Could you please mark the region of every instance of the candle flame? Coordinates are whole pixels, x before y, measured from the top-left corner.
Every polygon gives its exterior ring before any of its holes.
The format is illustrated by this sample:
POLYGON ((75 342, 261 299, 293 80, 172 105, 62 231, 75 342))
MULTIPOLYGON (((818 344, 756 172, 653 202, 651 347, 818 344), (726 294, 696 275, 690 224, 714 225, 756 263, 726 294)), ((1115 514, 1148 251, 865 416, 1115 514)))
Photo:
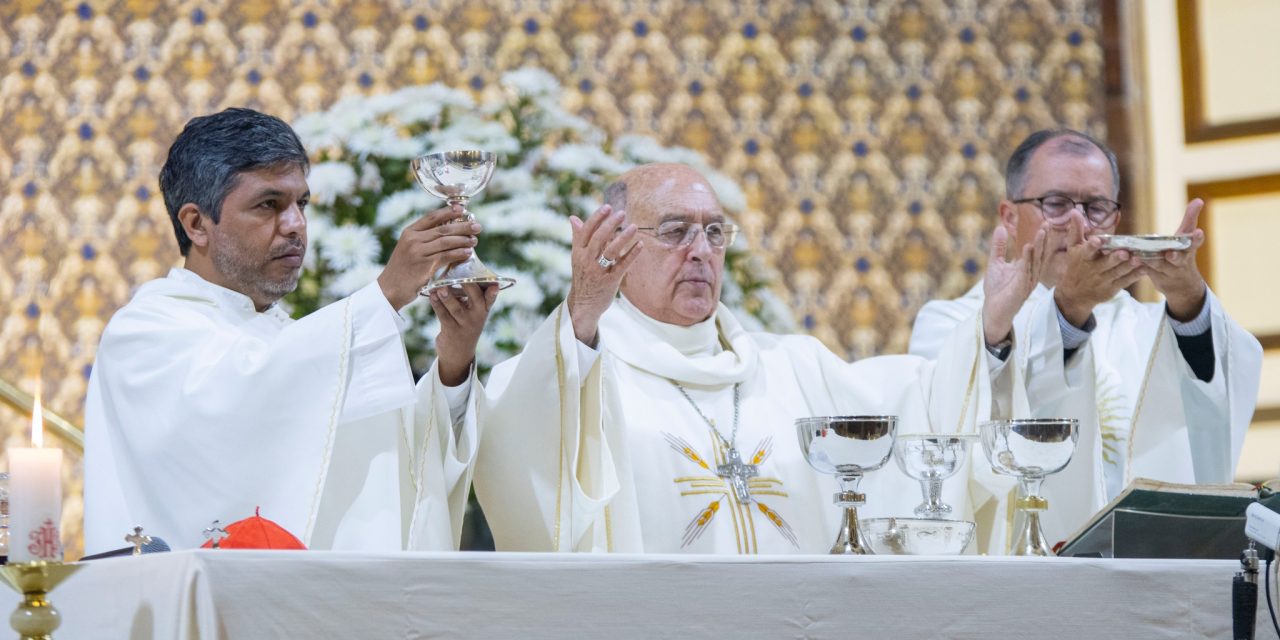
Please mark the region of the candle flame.
POLYGON ((39 448, 43 448, 43 417, 41 399, 41 384, 37 381, 32 418, 32 442, 34 447, 39 448))

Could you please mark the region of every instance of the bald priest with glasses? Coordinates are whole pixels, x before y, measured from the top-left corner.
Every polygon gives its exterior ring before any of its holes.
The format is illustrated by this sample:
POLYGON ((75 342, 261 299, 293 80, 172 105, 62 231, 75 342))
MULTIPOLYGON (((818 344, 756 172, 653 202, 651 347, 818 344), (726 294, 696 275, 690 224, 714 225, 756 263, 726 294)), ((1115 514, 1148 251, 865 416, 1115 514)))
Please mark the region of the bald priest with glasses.
MULTIPOLYGON (((794 421, 801 417, 858 414, 898 415, 903 430, 970 430, 1019 398, 996 345, 1009 337, 1013 317, 1037 283, 1034 275, 1044 262, 1047 235, 1009 262, 1003 255, 1007 234, 998 229, 987 273, 987 301, 960 322, 936 361, 899 355, 845 362, 813 338, 749 331, 719 300, 726 250, 737 234, 708 182, 688 165, 658 164, 633 168, 605 191, 605 205, 584 222, 573 218, 572 283, 568 298, 533 334, 521 355, 494 368, 486 390, 485 434, 477 459, 475 486, 500 550, 680 553, 826 553, 838 527, 840 512, 830 501, 837 482, 810 469, 797 445, 794 421)), ((869 495, 865 515, 894 515, 919 499, 917 483, 888 469, 866 477, 861 488, 869 495)), ((956 482, 945 498, 963 512, 969 496, 963 482, 956 482)))
MULTIPOLYGON (((1196 221, 1203 204, 1198 198, 1189 203, 1177 234, 1191 235, 1191 248, 1142 258, 1123 250, 1107 250, 1100 235, 1113 234, 1121 215, 1116 157, 1102 142, 1071 130, 1043 130, 1032 134, 1013 152, 1006 169, 1006 199, 999 205, 999 224, 1015 239, 1010 246, 1015 251, 1030 241, 1046 222, 1051 226, 1048 261, 1037 287, 1015 319, 1015 335, 1025 341, 1011 364, 1019 374, 1026 372, 1032 413, 1037 417, 1071 417, 1081 420, 1081 438, 1071 466, 1045 485, 1052 505, 1044 526, 1051 541, 1064 539, 1136 477, 1183 483, 1230 483, 1257 398, 1262 353, 1259 341, 1230 318, 1197 269, 1195 255, 1205 238, 1196 221), (1146 278, 1165 299, 1156 303, 1137 302, 1124 288, 1146 278)), ((937 357, 956 325, 982 305, 983 286, 981 282, 960 299, 926 303, 915 321, 909 352, 928 357, 937 357)))

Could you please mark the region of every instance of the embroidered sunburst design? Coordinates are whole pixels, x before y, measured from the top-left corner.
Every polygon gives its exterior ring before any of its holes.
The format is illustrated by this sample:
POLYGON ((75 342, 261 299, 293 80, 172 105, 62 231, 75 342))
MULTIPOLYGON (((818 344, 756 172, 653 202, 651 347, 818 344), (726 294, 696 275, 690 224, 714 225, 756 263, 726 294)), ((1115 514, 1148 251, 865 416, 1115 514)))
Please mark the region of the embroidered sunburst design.
POLYGON ((1102 453, 1105 463, 1116 466, 1123 457, 1122 451, 1130 427, 1127 423, 1129 410, 1125 405, 1125 399, 1119 384, 1112 379, 1111 372, 1099 371, 1096 392, 1099 425, 1102 441, 1102 453))
MULTIPOLYGON (((679 476, 673 480, 680 487, 682 496, 711 495, 715 497, 695 514, 686 526, 682 538, 682 548, 687 548, 702 536, 722 510, 731 510, 746 506, 741 512, 742 516, 754 522, 754 515, 756 511, 788 541, 798 550, 798 540, 794 531, 778 511, 761 500, 764 495, 785 498, 789 495, 781 489, 783 483, 777 478, 760 476, 749 478, 747 483, 751 496, 754 500, 755 510, 739 501, 726 479, 714 475, 679 476)), ((716 467, 708 460, 715 460, 714 456, 704 456, 686 440, 670 433, 663 432, 664 439, 672 449, 684 459, 705 471, 711 471, 716 467)), ((758 466, 766 462, 772 453, 772 437, 766 437, 752 451, 747 464, 758 466)), ((720 442, 720 457, 728 456, 728 448, 720 442)), ((743 546, 743 531, 738 533, 740 548, 749 548, 743 546)))

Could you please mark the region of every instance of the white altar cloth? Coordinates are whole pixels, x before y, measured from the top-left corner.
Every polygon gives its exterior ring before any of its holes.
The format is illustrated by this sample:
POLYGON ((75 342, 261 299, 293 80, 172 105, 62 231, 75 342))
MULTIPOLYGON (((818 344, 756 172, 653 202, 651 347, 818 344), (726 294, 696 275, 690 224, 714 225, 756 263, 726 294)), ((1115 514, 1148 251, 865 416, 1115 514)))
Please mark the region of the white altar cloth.
MULTIPOLYGON (((479 638, 752 638, 1231 638, 1230 584, 1238 562, 1222 561, 972 557, 880 557, 779 556, 757 557, 487 553, 367 553, 295 551, 197 550, 93 561, 50 594, 65 619, 56 639, 479 638)), ((1257 638, 1276 639, 1260 597, 1257 638)), ((0 617, 17 605, 17 596, 6 589, 0 598, 0 617)))

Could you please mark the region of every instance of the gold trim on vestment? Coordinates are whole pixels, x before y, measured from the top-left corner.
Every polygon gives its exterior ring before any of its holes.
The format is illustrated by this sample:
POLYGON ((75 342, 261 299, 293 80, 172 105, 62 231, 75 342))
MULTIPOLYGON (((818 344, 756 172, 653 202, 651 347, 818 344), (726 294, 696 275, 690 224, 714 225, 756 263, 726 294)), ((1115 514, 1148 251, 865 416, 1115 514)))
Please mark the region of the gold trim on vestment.
POLYGON ((559 429, 560 429, 559 458, 555 514, 554 551, 560 551, 562 502, 563 492, 565 448, 564 442, 565 408, 565 381, 566 375, 562 350, 560 342, 560 334, 564 304, 557 308, 554 338, 560 420, 559 429))
POLYGON ((352 341, 350 321, 350 312, 351 298, 344 299, 343 312, 343 343, 339 356, 338 385, 332 406, 320 472, 315 488, 304 534, 304 544, 309 547, 319 509, 336 433, 336 429, 348 384, 347 374, 350 345, 352 341))
MULTIPOLYGON (((421 473, 416 473, 414 468, 418 468, 418 464, 415 460, 413 443, 405 424, 403 410, 397 411, 400 433, 406 447, 406 454, 408 458, 409 474, 414 493, 412 510, 407 535, 405 541, 406 549, 412 543, 413 533, 415 528, 422 489, 418 479, 425 475, 426 449, 434 432, 436 420, 433 404, 424 441, 424 451, 421 457, 422 461, 421 473)), ((433 381, 432 393, 434 398, 434 381, 433 381)))
MULTIPOLYGON (((1145 397, 1151 373, 1156 359, 1163 335, 1166 329, 1161 318, 1148 360, 1139 392, 1130 421, 1129 428, 1126 458, 1124 472, 1124 486, 1128 486, 1131 481, 1133 468, 1132 461, 1136 432, 1138 424, 1138 419, 1145 397)), ((1208 304, 1207 298, 1204 304, 1208 304)), ((1096 377, 1096 365, 1095 367, 1095 379, 1096 377)))
POLYGON ((1019 491, 1018 487, 1011 488, 1006 496, 1006 525, 1004 547, 1004 555, 1011 555, 1012 551, 1014 522, 1016 517, 1016 503, 1019 491))
MULTIPOLYGON (((685 490, 680 492, 681 496, 712 494, 726 494, 729 492, 724 488, 718 489, 699 489, 685 490)), ((753 490, 751 495, 769 495, 781 497, 790 497, 787 492, 776 490, 761 490, 757 491, 753 490)))
POLYGON ((738 509, 743 513, 749 528, 751 547, 749 553, 754 554, 759 554, 758 546, 759 548, 758 539, 754 524, 754 516, 752 511, 749 506, 737 501, 735 492, 731 498, 737 505, 738 509))
POLYGON ((604 509, 606 536, 606 548, 609 553, 614 551, 612 528, 611 505, 606 505, 604 509))
POLYGON ((976 382, 979 369, 979 363, 983 360, 982 356, 982 352, 985 348, 985 340, 982 333, 982 315, 980 314, 975 330, 978 350, 975 354, 964 399, 959 416, 959 421, 955 433, 962 433, 967 420, 967 411, 976 382))

